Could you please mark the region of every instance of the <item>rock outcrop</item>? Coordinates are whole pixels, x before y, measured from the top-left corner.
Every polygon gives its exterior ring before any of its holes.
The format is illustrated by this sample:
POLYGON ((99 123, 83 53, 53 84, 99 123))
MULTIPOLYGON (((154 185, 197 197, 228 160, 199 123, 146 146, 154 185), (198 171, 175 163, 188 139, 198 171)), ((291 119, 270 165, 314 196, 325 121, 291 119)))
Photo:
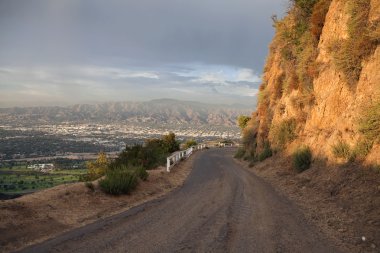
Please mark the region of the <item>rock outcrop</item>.
MULTIPOLYGON (((380 0, 320 0, 310 5, 308 10, 305 6, 297 6, 297 0, 287 16, 282 21, 275 21, 276 35, 270 47, 270 52, 264 72, 262 85, 260 91, 257 112, 253 113, 253 118, 245 132, 254 132, 255 141, 245 140, 246 146, 254 153, 259 154, 267 142, 271 143, 272 149, 279 149, 278 141, 275 129, 284 122, 291 120, 296 122, 295 137, 287 140, 283 149, 286 153, 291 153, 301 145, 308 145, 315 155, 326 158, 330 161, 336 162, 342 160, 333 154, 333 146, 339 143, 347 144, 353 152, 359 144, 367 141, 366 134, 360 127, 368 111, 373 110, 380 101, 380 0), (319 25, 323 29, 319 32, 312 28, 319 25), (351 76, 356 70, 358 74, 356 79, 351 76)), ((372 147, 362 160, 372 164, 380 164, 380 152, 379 137, 369 140, 372 147)), ((380 118, 374 124, 380 129, 380 118)))

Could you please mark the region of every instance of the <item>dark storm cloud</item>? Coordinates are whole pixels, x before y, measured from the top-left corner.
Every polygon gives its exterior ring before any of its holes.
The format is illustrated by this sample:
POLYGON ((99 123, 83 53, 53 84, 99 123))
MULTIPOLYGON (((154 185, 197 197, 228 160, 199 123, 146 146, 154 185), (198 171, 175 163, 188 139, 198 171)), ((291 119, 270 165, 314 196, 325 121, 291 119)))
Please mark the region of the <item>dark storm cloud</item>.
MULTIPOLYGON (((137 91, 138 87, 163 87, 180 90, 185 86, 195 89, 209 86, 220 94, 224 88, 227 93, 229 86, 236 85, 237 89, 245 86, 235 74, 245 74, 258 76, 261 71, 273 32, 270 16, 274 14, 282 14, 286 4, 286 0, 231 0, 227 1, 215 0, 144 0, 132 1, 110 0, 106 1, 94 0, 18 0, 1 0, 0 5, 0 54, 0 91, 8 84, 13 82, 17 94, 17 87, 27 84, 32 91, 34 84, 36 94, 40 92, 41 84, 47 90, 54 90, 57 97, 65 98, 65 86, 77 85, 96 88, 101 86, 111 94, 116 88, 125 87, 127 99, 131 93, 142 94, 141 100, 153 96, 137 91), (84 71, 93 67, 94 73, 84 71), (105 76, 98 72, 104 71, 105 76)), ((248 80, 250 88, 257 88, 257 77, 248 80)))

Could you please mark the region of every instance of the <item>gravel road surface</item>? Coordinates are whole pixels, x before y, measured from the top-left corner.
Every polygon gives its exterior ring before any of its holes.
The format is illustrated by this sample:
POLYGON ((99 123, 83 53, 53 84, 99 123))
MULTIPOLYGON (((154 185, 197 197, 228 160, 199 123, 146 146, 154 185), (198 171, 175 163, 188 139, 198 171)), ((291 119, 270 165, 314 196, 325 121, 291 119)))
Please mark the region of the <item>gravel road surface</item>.
POLYGON ((72 231, 51 240, 27 248, 20 252, 179 252, 310 252, 339 252, 323 235, 319 234, 313 226, 308 223, 297 207, 287 199, 275 192, 273 188, 252 172, 246 170, 236 163, 232 157, 233 150, 227 148, 208 150, 199 155, 194 162, 194 168, 183 186, 162 198, 138 206, 120 214, 72 231))

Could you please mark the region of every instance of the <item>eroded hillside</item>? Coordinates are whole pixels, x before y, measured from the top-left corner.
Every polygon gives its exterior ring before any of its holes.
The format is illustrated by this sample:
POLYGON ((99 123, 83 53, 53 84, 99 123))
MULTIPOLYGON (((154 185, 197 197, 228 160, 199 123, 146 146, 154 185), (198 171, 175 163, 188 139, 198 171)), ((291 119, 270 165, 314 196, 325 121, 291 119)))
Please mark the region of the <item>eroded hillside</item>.
POLYGON ((351 160, 364 161, 369 164, 380 164, 380 47, 380 0, 295 0, 290 8, 287 16, 281 20, 274 19, 276 34, 270 46, 270 51, 264 71, 257 109, 244 131, 243 139, 247 156, 256 159, 270 148, 274 151, 283 151, 290 154, 301 146, 309 146, 314 157, 323 157, 334 163, 351 160))

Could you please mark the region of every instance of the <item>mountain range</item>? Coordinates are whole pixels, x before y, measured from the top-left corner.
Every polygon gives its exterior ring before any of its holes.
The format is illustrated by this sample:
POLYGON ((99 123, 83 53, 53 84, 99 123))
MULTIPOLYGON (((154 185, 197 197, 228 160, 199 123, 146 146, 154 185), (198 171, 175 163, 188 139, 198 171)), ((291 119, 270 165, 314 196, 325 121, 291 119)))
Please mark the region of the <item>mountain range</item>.
POLYGON ((51 123, 74 122, 102 123, 111 122, 145 123, 158 124, 176 124, 215 125, 222 125, 229 126, 236 125, 236 119, 240 114, 249 115, 253 109, 245 105, 236 104, 232 105, 224 105, 208 104, 191 101, 183 101, 171 99, 158 99, 145 102, 111 102, 96 104, 79 104, 71 106, 61 107, 57 106, 45 107, 24 107, 0 108, 0 124, 21 123, 51 123))

